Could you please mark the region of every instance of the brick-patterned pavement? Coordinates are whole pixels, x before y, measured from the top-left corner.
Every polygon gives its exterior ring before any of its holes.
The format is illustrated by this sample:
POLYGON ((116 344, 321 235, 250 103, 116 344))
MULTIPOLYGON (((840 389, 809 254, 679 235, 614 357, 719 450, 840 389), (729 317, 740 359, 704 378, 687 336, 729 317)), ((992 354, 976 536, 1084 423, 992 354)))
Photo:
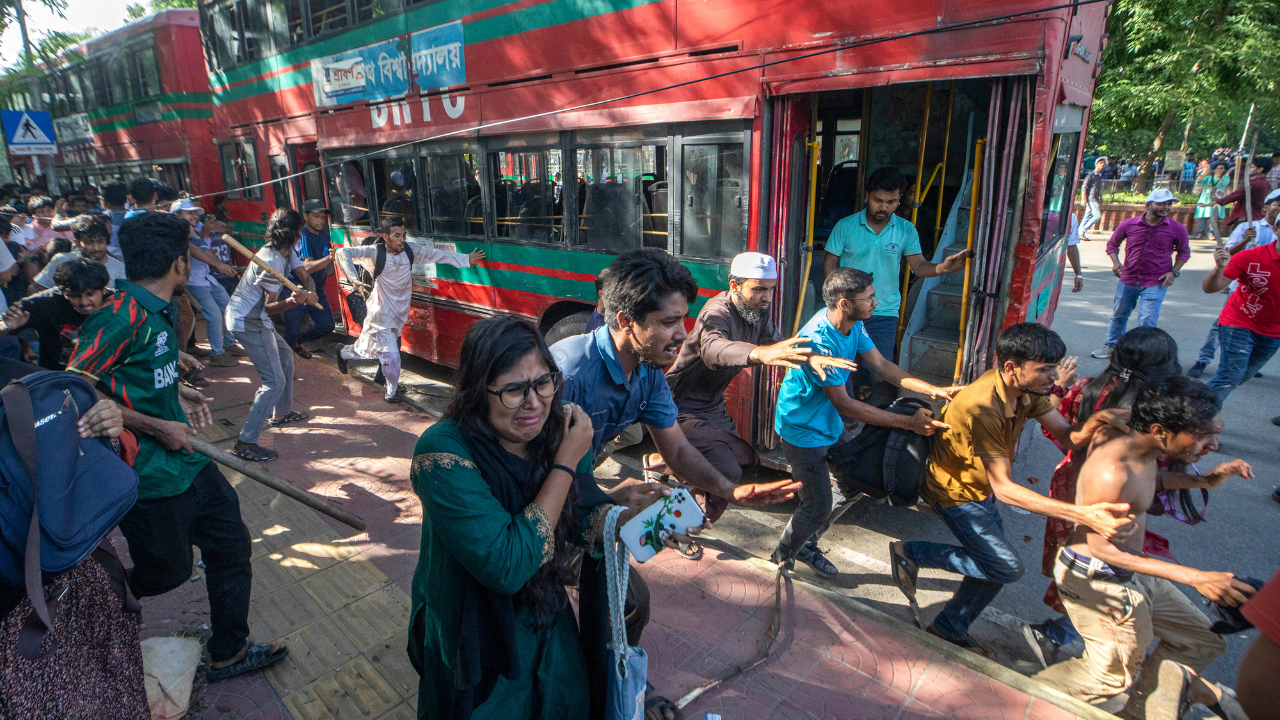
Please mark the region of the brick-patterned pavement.
MULTIPOLYGON (((291 647, 290 657, 265 672, 209 686, 198 678, 190 718, 247 720, 416 717, 416 676, 405 655, 410 585, 419 545, 422 509, 409 483, 408 468, 414 442, 433 417, 405 406, 387 406, 378 389, 339 374, 326 362, 298 360, 294 405, 313 416, 304 426, 265 430, 260 443, 281 453, 267 469, 366 518, 370 529, 361 534, 224 468, 240 495, 242 512, 254 539, 252 635, 258 641, 282 639, 291 647)), ((766 662, 704 693, 685 708, 686 718, 857 718, 893 720, 944 717, 1002 720, 1042 720, 1073 715, 1059 706, 1098 716, 992 663, 960 655, 916 631, 844 598, 800 582, 783 582, 780 630, 766 662)), ((775 589, 772 565, 709 546, 702 561, 691 562, 667 553, 639 568, 650 587, 653 610, 642 644, 649 655, 650 681, 672 700, 756 653, 773 613, 775 589)), ((206 440, 229 449, 257 386, 257 376, 244 358, 238 367, 206 370, 216 423, 201 433, 206 440)), ((207 633, 208 610, 198 568, 189 584, 165 596, 144 600, 144 636, 207 633)))

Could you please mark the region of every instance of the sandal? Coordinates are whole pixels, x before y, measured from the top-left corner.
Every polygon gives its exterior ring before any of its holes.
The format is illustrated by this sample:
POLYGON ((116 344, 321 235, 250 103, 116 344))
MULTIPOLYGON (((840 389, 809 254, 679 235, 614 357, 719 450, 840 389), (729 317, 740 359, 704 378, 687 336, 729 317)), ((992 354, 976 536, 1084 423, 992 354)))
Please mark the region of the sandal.
POLYGON ((235 446, 231 454, 242 459, 253 462, 264 462, 276 459, 278 457, 278 453, 274 451, 253 443, 243 443, 238 441, 235 446))
POLYGON ((926 632, 945 641, 964 649, 991 660, 996 660, 996 653, 987 645, 981 641, 975 638, 969 633, 957 638, 949 638, 941 635, 934 625, 930 624, 926 629, 926 632))
MULTIPOLYGON (((647 695, 644 704, 644 720, 668 720, 666 711, 669 710, 674 720, 684 720, 683 711, 672 701, 666 697, 655 695, 647 695)), ((652 684, 648 684, 648 694, 653 692, 652 684)))
POLYGON ((654 457, 662 457, 655 453, 642 455, 643 474, 645 482, 654 482, 665 483, 670 480, 670 475, 650 469, 660 464, 665 465, 665 462, 657 463, 653 463, 650 459, 654 457))
POLYGON ((283 647, 273 653, 269 644, 248 642, 244 659, 235 664, 220 668, 211 668, 206 671, 206 683, 213 683, 228 679, 245 673, 264 668, 286 657, 289 653, 288 647, 283 647))
POLYGON ((703 556, 704 551, 700 544, 695 541, 686 544, 682 543, 678 543, 674 551, 684 559, 695 561, 700 560, 703 556))
POLYGON ((891 568, 894 581, 900 590, 908 599, 913 619, 917 627, 924 628, 920 615, 920 608, 916 596, 916 583, 918 579, 918 567, 906 556, 904 543, 900 541, 890 542, 890 550, 891 568))
POLYGON ((292 423, 304 421, 309 419, 309 414, 299 411, 293 411, 280 418, 272 418, 268 420, 268 424, 272 427, 281 427, 292 423))
POLYGON ((313 355, 305 346, 299 344, 292 348, 293 352, 303 359, 312 359, 313 355))

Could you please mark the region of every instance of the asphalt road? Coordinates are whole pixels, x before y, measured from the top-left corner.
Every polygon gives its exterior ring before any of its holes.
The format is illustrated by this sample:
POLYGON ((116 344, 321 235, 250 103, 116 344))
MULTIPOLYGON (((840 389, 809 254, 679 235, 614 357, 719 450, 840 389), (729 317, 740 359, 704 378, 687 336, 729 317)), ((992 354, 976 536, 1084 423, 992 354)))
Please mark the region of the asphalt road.
MULTIPOLYGON (((1253 464, 1256 480, 1233 479, 1212 493, 1206 523, 1191 527, 1166 518, 1151 518, 1149 528, 1169 538, 1173 551, 1183 564, 1270 579, 1280 565, 1280 504, 1270 498, 1280 476, 1280 429, 1268 421, 1280 413, 1280 361, 1273 361, 1260 379, 1251 379, 1228 399, 1224 412, 1226 422, 1221 451, 1204 458, 1202 470, 1238 456, 1253 464)), ((893 539, 954 541, 941 521, 925 513, 865 501, 851 510, 820 544, 842 573, 826 583, 909 622, 907 604, 887 573, 887 546, 893 539)), ((1019 546, 1027 572, 1022 580, 1004 589, 973 630, 995 646, 1001 663, 1028 675, 1040 669, 1016 629, 1019 618, 1038 623, 1053 612, 1040 602, 1049 581, 1040 574, 1044 519, 1001 504, 1007 536, 1019 546)), ((1081 245, 1085 288, 1075 295, 1066 281, 1053 327, 1066 341, 1070 354, 1079 355, 1082 377, 1098 373, 1107 363, 1088 357, 1105 339, 1115 286, 1101 233, 1081 245)), ((1159 324, 1178 340, 1183 368, 1189 367, 1227 296, 1203 294, 1199 283, 1212 266, 1212 242, 1193 242, 1193 257, 1165 298, 1159 324)), ((795 505, 785 504, 758 511, 730 510, 715 528, 714 536, 760 557, 768 558, 795 505)), ((1062 454, 1032 424, 1020 447, 1014 478, 1047 495, 1049 479, 1062 454)), ((405 381, 419 402, 440 411, 447 396, 451 370, 405 355, 405 381)), ((959 583, 958 576, 925 569, 922 573, 920 597, 926 624, 959 583)), ((1207 670, 1208 678, 1233 685, 1238 665, 1256 630, 1228 638, 1228 651, 1207 670)), ((620 463, 608 462, 597 472, 603 479, 639 475, 637 459, 650 443, 620 452, 620 463)), ((796 573, 821 581, 802 564, 796 573)), ((760 471, 760 480, 782 476, 774 472, 760 471)), ((1199 602, 1195 590, 1183 589, 1199 602)), ((1208 380, 1215 366, 1202 378, 1208 380)))

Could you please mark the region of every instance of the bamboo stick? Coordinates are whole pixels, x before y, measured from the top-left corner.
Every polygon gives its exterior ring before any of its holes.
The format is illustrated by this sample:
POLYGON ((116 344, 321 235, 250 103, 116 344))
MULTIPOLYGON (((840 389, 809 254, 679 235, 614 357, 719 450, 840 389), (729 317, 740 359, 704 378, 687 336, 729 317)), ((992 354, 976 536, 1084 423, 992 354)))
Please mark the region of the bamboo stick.
MULTIPOLYGON (((223 234, 222 238, 228 245, 242 254, 251 262, 257 265, 272 275, 295 294, 305 291, 281 273, 263 260, 228 234, 223 234)), ((324 309, 317 300, 310 304, 314 307, 324 309)))

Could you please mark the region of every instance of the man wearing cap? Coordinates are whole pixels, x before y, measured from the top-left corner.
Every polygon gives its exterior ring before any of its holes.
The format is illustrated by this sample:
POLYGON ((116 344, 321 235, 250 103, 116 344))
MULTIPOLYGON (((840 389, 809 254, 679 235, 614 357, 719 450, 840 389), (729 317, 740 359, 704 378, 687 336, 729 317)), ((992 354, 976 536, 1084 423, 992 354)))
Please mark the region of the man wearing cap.
POLYGON ((284 327, 283 338, 296 354, 303 358, 310 358, 313 354, 302 344, 322 338, 334 330, 335 322, 324 288, 328 277, 333 274, 331 246, 328 228, 328 211, 323 200, 313 199, 304 202, 302 208, 304 223, 300 238, 295 246, 295 250, 304 268, 313 279, 321 308, 308 305, 299 305, 285 311, 282 318, 284 327), (311 317, 313 326, 305 332, 300 332, 305 317, 311 317))
POLYGON ((189 274, 186 284, 187 293, 199 304, 201 313, 207 321, 206 331, 209 342, 211 359, 207 363, 214 367, 233 367, 239 363, 231 355, 244 353, 235 346, 236 340, 225 328, 223 316, 229 301, 228 295, 220 283, 210 276, 211 268, 222 274, 236 275, 235 268, 221 261, 210 247, 210 236, 225 231, 225 225, 215 220, 201 223, 205 211, 185 197, 171 203, 170 212, 186 221, 190 227, 189 245, 191 253, 189 274))
POLYGON ((1190 258, 1188 233, 1184 225, 1167 217, 1172 205, 1177 201, 1168 189, 1160 188, 1153 191, 1145 200, 1146 209, 1143 215, 1120 223, 1108 242, 1106 250, 1112 261, 1114 274, 1118 279, 1109 331, 1104 345, 1090 355, 1099 359, 1109 358, 1116 343, 1126 330, 1129 317, 1137 306, 1139 326, 1156 326, 1161 305, 1168 287, 1179 277, 1181 268, 1190 258), (1125 245, 1125 257, 1122 265, 1119 257, 1121 243, 1125 245))
MULTIPOLYGON (((1280 190, 1274 190, 1265 197, 1261 218, 1254 220, 1252 224, 1246 223, 1238 224, 1232 231, 1226 243, 1231 257, 1242 251, 1273 243, 1277 236, 1277 221, 1280 216, 1280 190)), ((1207 365, 1213 361, 1219 346, 1219 325, 1216 319, 1208 332, 1197 359, 1187 373, 1191 377, 1201 377, 1207 365)), ((1237 289, 1234 281, 1229 288, 1230 293, 1237 289)))
MULTIPOLYGON (((852 360, 812 353, 807 336, 780 341, 780 335, 768 314, 777 284, 777 265, 771 256, 750 252, 737 255, 730 264, 729 289, 706 301, 676 360, 666 374, 678 412, 677 422, 692 446, 718 471, 734 485, 740 483, 743 467, 755 465, 760 461, 752 446, 741 438, 726 406, 725 393, 732 380, 745 368, 760 365, 794 368, 805 362, 812 367, 854 369, 852 360)), ((704 495, 708 519, 715 522, 729 505, 727 499, 711 494, 704 495)), ((664 473, 669 472, 657 453, 646 457, 646 469, 664 473)))

